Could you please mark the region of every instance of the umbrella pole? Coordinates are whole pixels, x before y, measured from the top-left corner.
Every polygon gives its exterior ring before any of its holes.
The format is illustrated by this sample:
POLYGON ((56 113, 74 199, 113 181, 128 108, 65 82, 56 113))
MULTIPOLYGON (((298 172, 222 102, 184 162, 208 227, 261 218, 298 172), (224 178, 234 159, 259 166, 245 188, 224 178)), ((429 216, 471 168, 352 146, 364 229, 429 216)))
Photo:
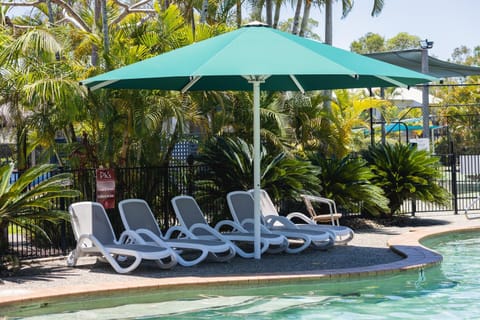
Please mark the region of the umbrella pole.
POLYGON ((254 259, 261 259, 261 250, 260 227, 261 223, 260 214, 261 216, 260 207, 260 85, 261 81, 250 81, 253 85, 253 131, 254 153, 253 159, 254 187, 254 236, 255 240, 254 245, 254 259))

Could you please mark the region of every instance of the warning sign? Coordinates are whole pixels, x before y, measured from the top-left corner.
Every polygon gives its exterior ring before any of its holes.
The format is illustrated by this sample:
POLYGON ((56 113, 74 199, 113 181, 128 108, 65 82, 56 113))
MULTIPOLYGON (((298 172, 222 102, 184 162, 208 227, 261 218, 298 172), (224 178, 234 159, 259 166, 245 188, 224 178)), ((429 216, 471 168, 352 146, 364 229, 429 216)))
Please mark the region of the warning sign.
POLYGON ((96 176, 97 202, 101 203, 106 209, 110 209, 115 207, 115 174, 113 169, 96 169, 96 176))

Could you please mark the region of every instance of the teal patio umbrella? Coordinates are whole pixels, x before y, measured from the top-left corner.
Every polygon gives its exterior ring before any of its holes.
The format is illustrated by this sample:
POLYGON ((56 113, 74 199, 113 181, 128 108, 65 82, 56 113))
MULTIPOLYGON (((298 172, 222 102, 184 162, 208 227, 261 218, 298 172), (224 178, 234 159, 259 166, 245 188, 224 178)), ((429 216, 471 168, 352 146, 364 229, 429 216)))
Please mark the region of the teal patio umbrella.
POLYGON ((429 76, 314 41, 277 30, 260 23, 254 22, 236 30, 129 65, 82 81, 81 83, 92 90, 102 88, 125 89, 152 89, 177 90, 184 92, 195 90, 224 90, 253 91, 253 109, 254 175, 253 180, 255 204, 255 216, 254 231, 256 239, 255 248, 255 258, 260 259, 260 204, 259 200, 260 180, 260 90, 273 91, 302 91, 348 88, 407 86, 438 80, 429 76))

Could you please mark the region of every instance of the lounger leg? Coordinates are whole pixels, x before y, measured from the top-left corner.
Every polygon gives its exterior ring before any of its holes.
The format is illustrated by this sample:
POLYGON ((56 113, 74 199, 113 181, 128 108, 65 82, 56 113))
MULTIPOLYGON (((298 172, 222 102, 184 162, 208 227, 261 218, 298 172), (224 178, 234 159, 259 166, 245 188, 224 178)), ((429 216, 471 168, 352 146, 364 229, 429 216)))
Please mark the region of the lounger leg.
POLYGON ((75 249, 71 251, 67 258, 67 266, 72 267, 76 266, 78 259, 77 250, 75 249))
POLYGON ((236 253, 234 249, 233 248, 229 248, 229 250, 220 254, 211 252, 209 254, 212 258, 214 260, 217 262, 223 262, 231 260, 235 255, 236 253))
POLYGON ((310 246, 312 242, 310 238, 298 238, 303 241, 304 241, 303 244, 298 247, 293 248, 290 246, 288 246, 285 250, 285 252, 290 253, 298 253, 305 250, 306 249, 310 246))
POLYGON ((162 269, 169 269, 176 265, 177 263, 177 261, 174 255, 167 257, 162 259, 156 260, 156 264, 162 269))
POLYGON ((175 255, 177 260, 179 264, 183 266, 188 267, 195 265, 201 262, 206 259, 209 253, 208 250, 201 250, 199 249, 194 251, 199 251, 202 253, 199 256, 194 259, 190 260, 184 259, 181 253, 175 251, 175 255))

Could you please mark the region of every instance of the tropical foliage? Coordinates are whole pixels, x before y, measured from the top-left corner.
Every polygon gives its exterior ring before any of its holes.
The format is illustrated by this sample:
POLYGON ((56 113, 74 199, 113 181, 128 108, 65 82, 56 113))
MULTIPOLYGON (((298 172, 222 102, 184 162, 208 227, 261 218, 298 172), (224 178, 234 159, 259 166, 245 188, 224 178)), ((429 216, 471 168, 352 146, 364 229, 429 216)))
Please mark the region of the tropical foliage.
POLYGON ((416 49, 420 47, 419 41, 422 40, 418 36, 409 34, 405 32, 401 32, 392 38, 386 39, 382 36, 380 34, 369 32, 357 40, 352 42, 350 46, 351 51, 363 54, 388 51, 398 51, 412 49, 416 49))
POLYGON ((333 199, 342 210, 350 213, 363 211, 365 213, 375 216, 379 216, 387 214, 390 212, 388 200, 385 196, 383 190, 378 186, 371 182, 374 178, 374 174, 370 168, 366 165, 366 161, 361 158, 357 158, 345 157, 340 159, 334 158, 328 159, 318 153, 311 153, 308 157, 312 164, 319 167, 319 172, 317 176, 320 181, 320 194, 325 197, 333 199))
MULTIPOLYGON (((32 163, 34 150, 38 164, 54 158, 62 166, 73 168, 164 166, 172 163, 175 146, 183 139, 194 139, 202 148, 198 161, 211 167, 200 183, 211 189, 214 198, 222 200, 229 190, 251 188, 252 122, 251 94, 243 92, 199 92, 182 94, 174 92, 138 90, 110 90, 89 92, 77 83, 82 79, 212 37, 238 27, 247 21, 258 20, 293 33, 332 43, 332 6, 338 5, 342 16, 347 17, 355 2, 333 0, 284 2, 280 1, 250 1, 246 7, 241 1, 105 1, 0 1, 0 106, 9 113, 8 121, 2 117, 1 122, 15 129, 15 164, 18 169, 27 169, 32 163), (294 14, 283 22, 280 14, 285 5, 294 6, 294 14), (21 16, 9 14, 9 8, 28 7, 28 13, 21 16), (319 22, 326 22, 325 35, 319 36, 313 29, 319 22), (58 137, 67 143, 57 144, 58 137)), ((396 200, 390 193, 386 181, 371 175, 359 159, 349 160, 349 156, 370 144, 366 132, 369 108, 379 109, 386 120, 395 118, 401 113, 381 100, 370 99, 347 90, 340 90, 331 95, 318 92, 303 94, 264 92, 261 96, 262 184, 275 199, 297 199, 298 192, 329 193, 345 206, 363 197, 364 209, 373 214, 385 213, 385 201, 374 184, 380 184, 395 210, 402 199, 421 195, 422 183, 409 181, 410 176, 394 185, 403 195, 396 200), (362 196, 354 194, 351 188, 361 190, 362 196), (308 156, 316 165, 302 159, 308 156)), ((366 34, 351 49, 358 52, 402 49, 415 46, 419 38, 403 33, 389 40, 377 34, 366 34)), ((455 120, 453 139, 473 148, 468 142, 480 137, 477 122, 461 123, 468 113, 476 111, 453 107, 445 109, 443 116, 455 120)), ((443 99, 449 103, 479 102, 477 89, 466 87, 461 90, 443 90, 443 99)), ((478 63, 478 47, 472 52, 460 47, 455 54, 455 62, 478 63)), ((371 15, 379 15, 385 1, 373 0, 371 15)), ((426 169, 414 167, 415 177, 424 169, 432 176, 434 166, 425 160, 426 169)), ((374 175, 399 169, 379 165, 373 169, 374 175)), ((387 162, 378 155, 378 162, 387 162)))
MULTIPOLYGON (((208 165, 209 170, 199 177, 198 188, 204 192, 197 195, 203 202, 218 202, 223 203, 228 192, 238 190, 247 190, 253 188, 253 146, 240 138, 214 137, 205 143, 196 160, 200 163, 208 165)), ((261 188, 266 189, 274 200, 298 200, 300 194, 307 190, 313 190, 318 189, 317 169, 307 161, 299 159, 284 152, 276 153, 270 153, 264 146, 260 153, 261 163, 261 188)))
POLYGON ((376 185, 383 189, 385 196, 389 199, 389 203, 391 210, 391 214, 396 214, 405 200, 420 200, 441 205, 446 205, 450 198, 449 193, 442 187, 438 184, 437 179, 441 177, 438 168, 439 162, 438 158, 432 157, 425 151, 417 149, 413 144, 380 144, 369 147, 368 151, 363 152, 363 156, 370 167, 374 175, 371 181, 376 185))
POLYGON ((23 228, 34 231, 38 234, 42 235, 48 239, 48 236, 41 226, 41 222, 46 221, 56 222, 60 219, 67 220, 68 216, 66 212, 54 209, 54 201, 64 198, 72 198, 81 195, 78 191, 68 188, 71 184, 71 178, 70 174, 63 173, 57 174, 54 173, 56 166, 47 164, 33 167, 24 172, 12 183, 13 164, 0 166, 0 251, 5 248, 7 241, 5 231, 9 223, 13 223, 23 228))

